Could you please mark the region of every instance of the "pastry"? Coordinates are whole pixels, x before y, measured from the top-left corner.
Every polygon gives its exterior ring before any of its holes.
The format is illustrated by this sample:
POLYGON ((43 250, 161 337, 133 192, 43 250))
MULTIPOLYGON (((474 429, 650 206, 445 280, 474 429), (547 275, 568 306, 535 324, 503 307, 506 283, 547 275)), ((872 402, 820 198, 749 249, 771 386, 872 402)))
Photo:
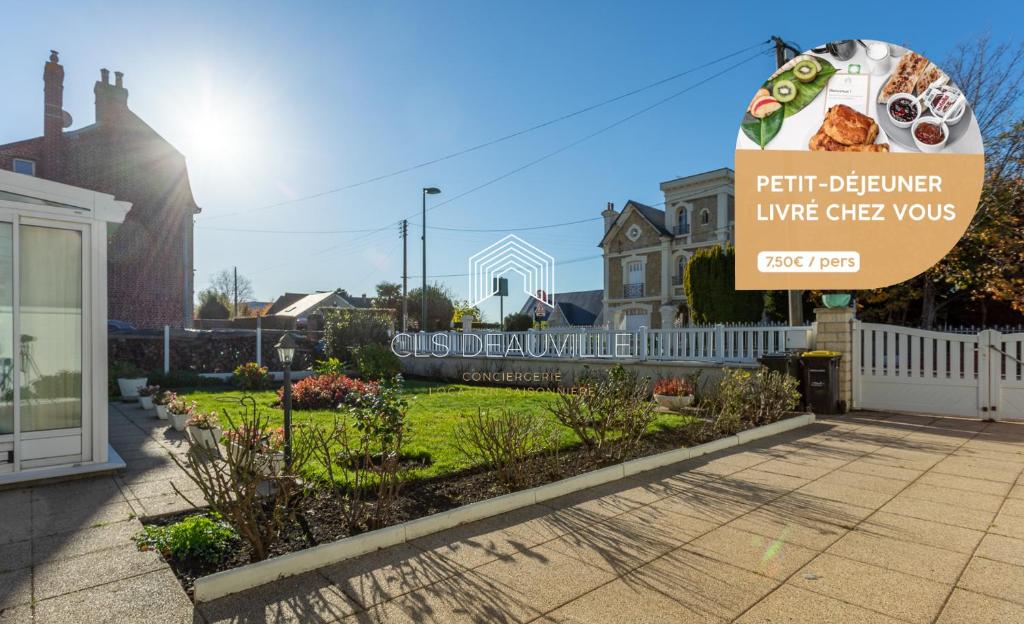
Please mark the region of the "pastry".
POLYGON ((844 145, 860 145, 873 143, 878 133, 878 125, 873 119, 843 104, 839 104, 832 107, 828 110, 821 128, 832 140, 844 145))
POLYGON ((885 143, 879 144, 866 144, 846 145, 838 142, 831 138, 822 127, 811 139, 808 146, 811 151, 838 151, 861 152, 889 152, 889 144, 885 143))
POLYGON ((887 102, 888 98, 897 93, 912 93, 920 78, 930 64, 927 58, 912 52, 908 52, 901 57, 898 65, 888 81, 879 92, 878 102, 882 103, 887 102))
POLYGON ((948 78, 942 70, 932 63, 930 63, 920 77, 915 87, 916 94, 923 94, 928 87, 937 82, 944 79, 948 81, 948 78))

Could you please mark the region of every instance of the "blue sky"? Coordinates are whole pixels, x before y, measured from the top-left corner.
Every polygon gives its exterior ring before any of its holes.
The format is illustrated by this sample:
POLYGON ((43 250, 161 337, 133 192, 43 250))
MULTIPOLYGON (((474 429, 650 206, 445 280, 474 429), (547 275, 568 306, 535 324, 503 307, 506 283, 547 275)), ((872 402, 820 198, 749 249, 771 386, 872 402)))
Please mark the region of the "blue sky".
MULTIPOLYGON (((717 72, 745 55, 560 123, 461 157, 354 189, 271 208, 267 206, 326 191, 448 154, 593 104, 777 35, 806 46, 851 36, 894 41, 941 60, 956 43, 987 34, 1000 41, 1020 35, 1020 2, 985 2, 975 11, 962 2, 930 2, 924 12, 899 16, 892 2, 770 4, 762 3, 600 2, 369 2, 178 2, 170 3, 20 3, 4 6, 5 34, 0 43, 6 95, 0 125, 0 143, 42 134, 42 66, 50 48, 59 50, 66 70, 65 105, 79 127, 94 121, 92 87, 101 67, 125 72, 130 107, 187 155, 195 197, 204 210, 196 225, 197 290, 217 271, 235 265, 253 280, 258 298, 269 299, 282 292, 345 288, 354 293, 371 292, 376 282, 401 278, 401 247, 396 225, 377 233, 282 233, 374 229, 411 217, 410 274, 420 275, 420 188, 430 185, 445 191, 429 201, 442 202, 548 154, 717 72)), ((607 201, 660 201, 658 182, 731 164, 737 123, 755 85, 773 69, 773 57, 764 56, 611 130, 507 178, 429 212, 428 225, 476 229, 525 227, 597 217, 607 201)), ((573 226, 519 234, 556 257, 558 290, 601 288, 600 220, 573 226)), ((465 274, 467 258, 504 234, 429 230, 428 275, 465 274)), ((438 277, 460 297, 467 294, 466 277, 438 277)), ((513 295, 505 309, 518 308, 524 297, 513 295)), ((493 320, 498 306, 493 301, 484 308, 493 320)))

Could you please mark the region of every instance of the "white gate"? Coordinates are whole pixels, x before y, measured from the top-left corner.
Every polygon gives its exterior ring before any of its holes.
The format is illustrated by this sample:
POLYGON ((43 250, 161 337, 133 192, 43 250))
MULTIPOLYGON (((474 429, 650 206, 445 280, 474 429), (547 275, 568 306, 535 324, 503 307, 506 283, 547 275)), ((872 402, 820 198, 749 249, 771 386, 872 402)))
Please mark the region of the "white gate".
POLYGON ((855 322, 853 339, 854 406, 861 408, 1002 419, 1024 419, 1024 333, 1006 334, 989 329, 974 335, 939 332, 880 324, 855 322))

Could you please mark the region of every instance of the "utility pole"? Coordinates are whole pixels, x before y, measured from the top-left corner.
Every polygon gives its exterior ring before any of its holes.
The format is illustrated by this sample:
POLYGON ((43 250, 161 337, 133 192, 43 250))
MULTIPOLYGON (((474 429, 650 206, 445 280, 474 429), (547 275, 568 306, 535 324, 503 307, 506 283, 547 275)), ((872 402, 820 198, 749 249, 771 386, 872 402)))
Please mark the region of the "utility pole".
POLYGON ((401 325, 403 333, 407 331, 408 308, 407 287, 408 276, 407 263, 408 220, 403 219, 400 224, 400 231, 403 242, 403 262, 402 285, 402 321, 401 325))
POLYGON ((233 314, 233 318, 237 318, 238 314, 238 282, 237 265, 233 269, 233 289, 234 293, 233 302, 234 313, 233 314))
POLYGON ((424 187, 422 190, 422 278, 421 301, 421 316, 420 331, 427 331, 427 301, 428 297, 427 286, 426 236, 426 196, 441 193, 441 189, 434 187, 424 187))
MULTIPOLYGON (((803 294, 803 290, 787 290, 788 316, 790 326, 798 326, 803 324, 803 307, 802 302, 803 294)), ((775 44, 775 52, 777 67, 781 67, 791 58, 800 54, 800 50, 785 41, 780 37, 773 35, 770 40, 775 44), (787 56, 787 52, 791 53, 791 56, 787 56)))

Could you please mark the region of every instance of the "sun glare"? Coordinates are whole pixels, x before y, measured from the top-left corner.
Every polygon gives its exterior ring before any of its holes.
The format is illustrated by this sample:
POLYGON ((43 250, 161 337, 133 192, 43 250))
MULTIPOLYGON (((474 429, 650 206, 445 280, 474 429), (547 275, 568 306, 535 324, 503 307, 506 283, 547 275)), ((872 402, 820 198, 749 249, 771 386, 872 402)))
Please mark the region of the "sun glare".
POLYGON ((233 102, 221 97, 207 89, 204 93, 199 106, 188 115, 189 145, 187 155, 198 160, 215 162, 219 167, 243 165, 250 153, 246 133, 246 114, 243 108, 233 102))

